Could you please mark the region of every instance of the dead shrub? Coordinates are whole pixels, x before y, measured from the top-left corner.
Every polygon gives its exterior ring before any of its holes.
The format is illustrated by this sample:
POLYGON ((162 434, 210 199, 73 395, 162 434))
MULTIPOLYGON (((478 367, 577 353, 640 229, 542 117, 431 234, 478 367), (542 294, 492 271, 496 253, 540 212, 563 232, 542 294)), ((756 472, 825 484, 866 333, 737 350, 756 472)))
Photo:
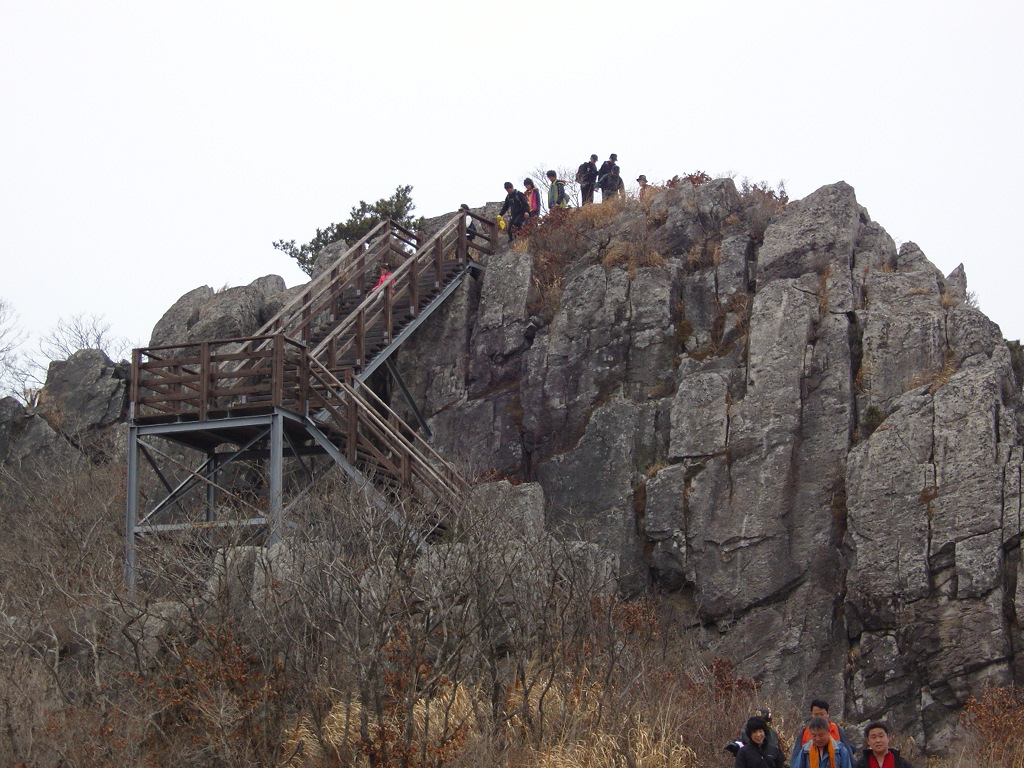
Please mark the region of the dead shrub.
POLYGON ((767 227, 772 219, 788 207, 789 199, 785 189, 784 183, 780 181, 774 189, 765 181, 754 183, 745 178, 741 184, 739 192, 744 208, 744 217, 748 222, 750 236, 756 243, 762 243, 767 227))
POLYGON ((970 765, 1024 765, 1024 695, 1017 687, 986 684, 980 697, 972 697, 967 700, 962 716, 963 725, 974 737, 976 744, 970 756, 970 765))

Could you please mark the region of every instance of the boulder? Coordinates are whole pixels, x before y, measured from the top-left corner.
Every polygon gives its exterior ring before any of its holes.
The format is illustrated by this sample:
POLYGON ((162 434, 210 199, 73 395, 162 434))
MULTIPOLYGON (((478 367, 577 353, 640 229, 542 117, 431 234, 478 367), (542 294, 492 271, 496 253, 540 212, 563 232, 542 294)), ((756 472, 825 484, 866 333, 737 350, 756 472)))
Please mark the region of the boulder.
POLYGON ((114 364, 102 351, 86 349, 75 353, 65 361, 55 361, 50 363, 45 384, 39 395, 38 413, 54 428, 74 441, 89 432, 123 421, 126 415, 129 365, 125 363, 114 364))

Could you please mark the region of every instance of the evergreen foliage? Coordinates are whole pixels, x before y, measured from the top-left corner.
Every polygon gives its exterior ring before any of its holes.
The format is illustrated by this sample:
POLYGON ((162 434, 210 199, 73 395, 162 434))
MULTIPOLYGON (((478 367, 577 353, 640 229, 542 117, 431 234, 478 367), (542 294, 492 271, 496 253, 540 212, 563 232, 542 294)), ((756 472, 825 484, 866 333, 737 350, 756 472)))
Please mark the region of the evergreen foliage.
POLYGON ((318 228, 315 237, 308 243, 297 246, 295 240, 274 242, 273 246, 296 260, 301 268, 308 274, 312 274, 313 266, 321 250, 331 244, 343 240, 349 243, 354 243, 363 237, 384 219, 388 218, 410 229, 418 229, 422 224, 423 218, 414 219, 412 213, 415 208, 411 195, 412 185, 399 185, 391 197, 381 199, 371 204, 361 200, 358 206, 352 208, 348 219, 343 224, 333 223, 323 229, 318 228))

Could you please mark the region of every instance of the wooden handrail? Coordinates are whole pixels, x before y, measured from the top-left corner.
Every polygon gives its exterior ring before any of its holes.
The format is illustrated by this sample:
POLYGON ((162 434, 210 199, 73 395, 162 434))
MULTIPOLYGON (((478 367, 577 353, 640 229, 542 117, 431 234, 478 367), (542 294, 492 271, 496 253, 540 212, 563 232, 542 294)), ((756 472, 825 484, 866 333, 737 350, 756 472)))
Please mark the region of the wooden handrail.
POLYGON ((131 399, 134 418, 205 418, 273 405, 306 414, 319 413, 344 444, 344 455, 353 463, 361 454, 397 481, 406 493, 455 505, 468 493, 469 483, 368 388, 356 388, 353 371, 364 368, 371 350, 368 335, 376 332, 389 344, 396 330, 394 312, 416 316, 423 302, 432 298, 445 286, 447 266, 468 264, 470 251, 494 253, 498 235, 496 222, 463 209, 448 220, 427 240, 395 222, 384 221, 348 250, 281 310, 253 336, 202 342, 172 344, 132 350, 131 399), (356 307, 340 318, 312 350, 306 344, 323 313, 337 314, 345 294, 362 297, 356 307), (401 258, 385 288, 367 291, 367 267, 392 254, 401 258), (466 216, 481 224, 473 241, 468 241, 466 216), (336 366, 339 359, 350 361, 354 349, 355 365, 336 366), (429 275, 431 287, 419 285, 429 275))

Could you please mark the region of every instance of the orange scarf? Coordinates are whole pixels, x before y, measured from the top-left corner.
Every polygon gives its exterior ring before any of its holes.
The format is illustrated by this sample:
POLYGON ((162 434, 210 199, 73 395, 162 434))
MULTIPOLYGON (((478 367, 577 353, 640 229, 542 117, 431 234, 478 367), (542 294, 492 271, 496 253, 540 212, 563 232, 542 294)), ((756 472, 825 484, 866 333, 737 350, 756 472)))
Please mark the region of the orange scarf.
MULTIPOLYGON (((829 732, 832 739, 838 742, 840 739, 838 726, 833 722, 829 721, 829 732)), ((809 729, 805 728, 801 735, 800 741, 801 745, 809 741, 811 737, 809 729)))
MULTIPOLYGON (((819 757, 820 749, 812 744, 809 749, 810 768, 819 768, 819 757)), ((835 758, 835 741, 830 738, 827 746, 830 765, 826 768, 835 768, 837 765, 835 758)))

